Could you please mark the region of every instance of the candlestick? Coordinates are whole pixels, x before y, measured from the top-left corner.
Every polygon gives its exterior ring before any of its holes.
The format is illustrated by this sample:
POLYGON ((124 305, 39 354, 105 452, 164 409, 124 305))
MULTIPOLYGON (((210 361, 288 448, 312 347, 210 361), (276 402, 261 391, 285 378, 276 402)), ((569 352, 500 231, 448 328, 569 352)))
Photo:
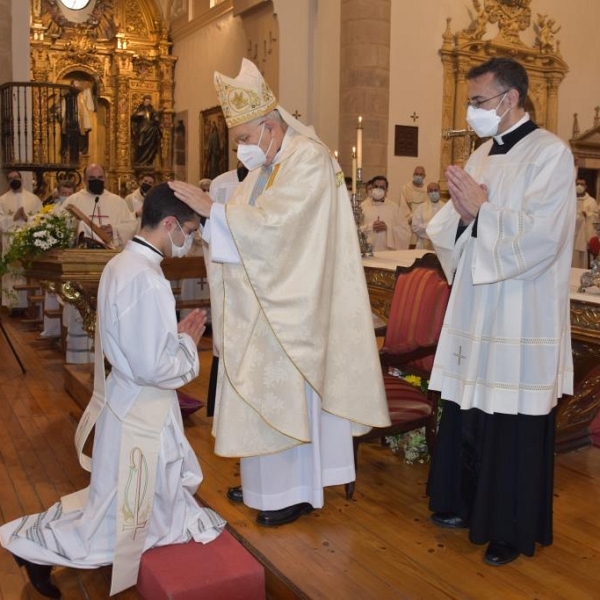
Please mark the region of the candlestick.
POLYGON ((363 132, 362 123, 362 116, 358 116, 357 133, 357 142, 356 146, 357 150, 357 168, 362 171, 362 141, 363 143, 362 136, 363 132))
POLYGON ((357 189, 357 162, 356 147, 352 147, 352 193, 356 195, 357 189))

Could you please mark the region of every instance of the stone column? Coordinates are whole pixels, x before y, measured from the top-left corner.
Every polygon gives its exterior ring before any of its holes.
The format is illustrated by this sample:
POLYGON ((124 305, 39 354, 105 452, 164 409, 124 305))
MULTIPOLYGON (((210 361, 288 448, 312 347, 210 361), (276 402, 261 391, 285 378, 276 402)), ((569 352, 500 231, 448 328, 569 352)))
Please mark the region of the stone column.
POLYGON ((340 80, 339 143, 339 161, 346 175, 351 175, 351 148, 356 145, 356 128, 358 116, 363 116, 363 181, 379 174, 387 174, 387 163, 389 119, 390 55, 390 34, 391 0, 341 0, 340 80))

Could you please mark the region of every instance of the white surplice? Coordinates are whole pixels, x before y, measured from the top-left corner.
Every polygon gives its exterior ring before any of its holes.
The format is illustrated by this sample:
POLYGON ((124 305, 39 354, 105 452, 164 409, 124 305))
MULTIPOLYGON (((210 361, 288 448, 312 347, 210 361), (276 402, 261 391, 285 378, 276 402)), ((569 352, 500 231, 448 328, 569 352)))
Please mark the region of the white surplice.
POLYGON ((101 279, 98 296, 98 319, 105 355, 113 367, 105 385, 107 402, 96 425, 88 500, 83 509, 69 511, 59 502, 40 515, 33 515, 7 523, 0 528, 0 543, 11 552, 33 562, 82 568, 93 568, 113 563, 115 545, 119 454, 123 424, 142 389, 161 389, 172 406, 160 435, 155 492, 145 548, 194 540, 206 543, 215 538, 224 527, 224 521, 213 511, 199 507, 193 496, 203 477, 196 456, 185 436, 175 390, 197 376, 199 367, 197 350, 189 335, 177 333, 174 300, 169 283, 164 277, 160 265, 162 257, 151 249, 131 241, 126 249, 107 264, 101 279))
POLYGON ((432 202, 428 199, 427 201, 418 204, 413 207, 412 224, 412 230, 416 237, 416 241, 415 248, 420 249, 434 249, 426 233, 426 229, 433 216, 443 207, 444 203, 440 201, 436 202, 432 202))
POLYGON ((464 409, 477 408, 488 413, 546 415, 555 406, 559 397, 573 392, 573 371, 570 331, 569 281, 575 218, 575 200, 573 158, 569 149, 558 137, 542 129, 536 129, 524 137, 506 154, 488 155, 492 141, 485 142, 469 159, 465 169, 478 183, 487 185, 489 201, 482 205, 477 218, 477 236, 472 236, 474 220, 455 243, 460 217, 449 201, 431 221, 427 230, 448 279, 453 285, 431 376, 430 389, 441 390, 442 398, 456 402, 464 409))

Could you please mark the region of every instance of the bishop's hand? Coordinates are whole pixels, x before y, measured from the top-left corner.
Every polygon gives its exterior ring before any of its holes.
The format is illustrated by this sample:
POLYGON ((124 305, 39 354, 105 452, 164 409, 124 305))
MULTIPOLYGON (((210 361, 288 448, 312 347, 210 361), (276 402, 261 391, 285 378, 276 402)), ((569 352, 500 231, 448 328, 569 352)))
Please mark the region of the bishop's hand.
POLYGON ((208 194, 195 185, 180 181, 169 181, 168 183, 170 187, 174 192, 177 197, 185 203, 198 214, 203 217, 209 217, 213 201, 208 194))

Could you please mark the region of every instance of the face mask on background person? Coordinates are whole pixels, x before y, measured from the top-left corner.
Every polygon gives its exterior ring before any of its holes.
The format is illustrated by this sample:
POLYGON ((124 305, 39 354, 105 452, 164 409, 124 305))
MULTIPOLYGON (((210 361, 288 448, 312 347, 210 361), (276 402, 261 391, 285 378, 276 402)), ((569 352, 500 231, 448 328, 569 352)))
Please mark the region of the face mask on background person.
POLYGON ((438 191, 430 191, 432 192, 428 192, 429 200, 430 198, 431 202, 436 203, 440 200, 440 192, 438 191))
POLYGON ((424 177, 420 175, 414 175, 413 178, 413 183, 417 185, 421 185, 423 183, 424 177))
POLYGON ((144 194, 144 197, 151 188, 152 188, 152 184, 145 182, 140 185, 140 190, 143 196, 144 194))
POLYGON ((257 144, 238 144, 237 157, 248 170, 253 170, 264 165, 267 160, 267 155, 270 150, 273 141, 272 137, 266 152, 260 147, 265 128, 265 123, 263 123, 261 133, 257 144))
POLYGON ((171 244, 171 257, 181 258, 185 257, 189 251, 193 243, 194 233, 186 234, 181 226, 177 220, 177 224, 184 236, 185 237, 183 245, 179 246, 174 243, 169 230, 168 233, 171 244))
POLYGON ((97 179, 89 179, 88 182, 88 189, 91 194, 98 195, 102 195, 104 188, 104 181, 97 179))
POLYGON ((576 188, 576 193, 579 195, 583 195, 585 192, 585 186, 581 185, 577 185, 576 188))
POLYGON ((498 115, 496 111, 502 103, 506 95, 505 92, 499 103, 495 109, 488 110, 481 108, 477 108, 469 104, 467 111, 466 119, 468 123, 478 136, 482 138, 496 135, 498 130, 499 125, 502 119, 510 109, 507 109, 502 115, 498 115))
POLYGON ((381 201, 384 199, 385 195, 385 190, 376 187, 372 189, 371 194, 373 200, 376 201, 381 201))
POLYGON ((11 179, 9 183, 10 188, 14 191, 16 191, 20 189, 22 185, 22 184, 21 180, 17 179, 11 179))

